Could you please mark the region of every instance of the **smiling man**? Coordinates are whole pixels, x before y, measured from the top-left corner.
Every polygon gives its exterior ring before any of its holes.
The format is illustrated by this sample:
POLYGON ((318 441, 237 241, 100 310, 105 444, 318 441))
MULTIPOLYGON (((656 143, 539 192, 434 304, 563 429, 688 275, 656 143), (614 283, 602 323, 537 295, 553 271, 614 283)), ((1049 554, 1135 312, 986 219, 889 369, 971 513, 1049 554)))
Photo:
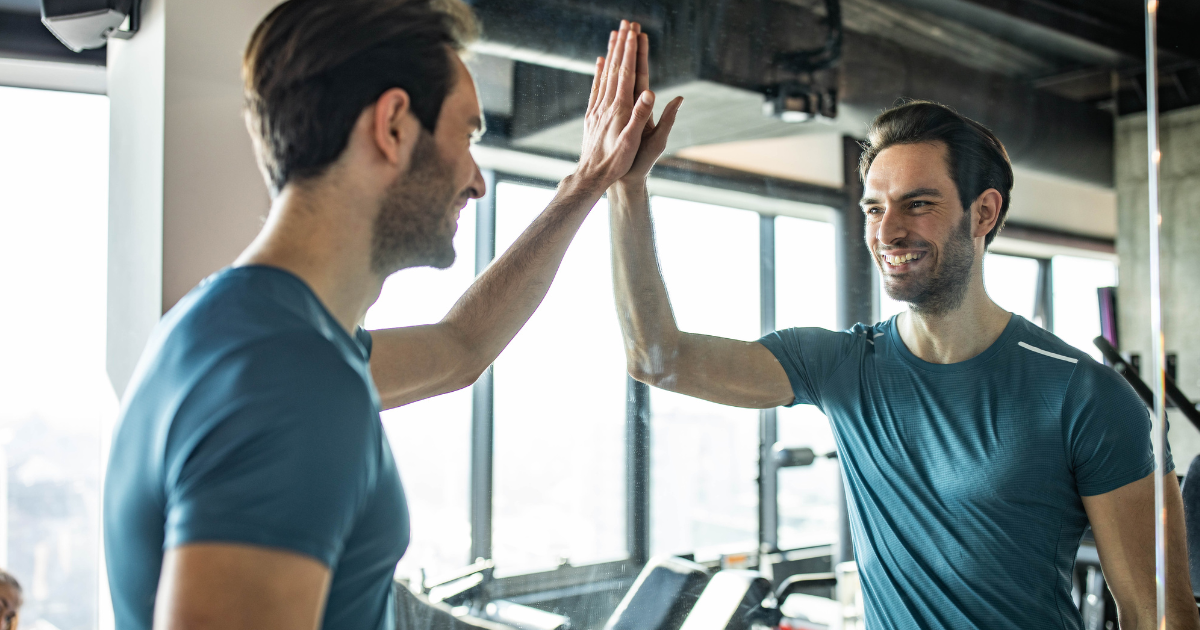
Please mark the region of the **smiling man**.
POLYGON ((458 214, 470 199, 483 196, 485 183, 469 149, 481 130, 482 113, 471 76, 458 55, 475 28, 469 8, 458 0, 288 0, 272 11, 254 32, 244 58, 247 121, 273 201, 265 227, 233 265, 202 282, 163 318, 149 342, 123 402, 105 483, 104 534, 116 626, 122 630, 314 630, 389 630, 395 627, 392 575, 409 542, 407 503, 378 412, 470 385, 514 337, 543 299, 573 236, 607 187, 629 170, 647 130, 654 95, 633 96, 638 41, 636 26, 625 23, 610 36, 609 54, 597 63, 579 163, 543 213, 479 278, 440 323, 368 333, 359 326, 389 274, 413 266, 449 267, 458 214))
MULTIPOLYGON (((631 375, 651 385, 719 403, 754 408, 813 403, 828 416, 837 438, 869 628, 883 629, 1081 628, 1082 619, 1072 600, 1072 568, 1084 529, 1091 523, 1106 578, 1118 605, 1121 629, 1155 626, 1154 479, 1149 414, 1133 390, 1114 372, 1026 320, 999 307, 986 294, 983 279, 984 255, 1007 214, 1014 175, 1002 143, 984 127, 936 103, 912 102, 883 113, 874 121, 861 165, 867 242, 890 296, 908 303, 908 310, 888 321, 837 332, 820 329, 784 329, 752 343, 679 332, 657 265, 643 170, 633 171, 610 190, 617 297, 631 375)), ((1181 498, 1168 458, 1169 614, 1172 628, 1200 628, 1188 574, 1181 498)))

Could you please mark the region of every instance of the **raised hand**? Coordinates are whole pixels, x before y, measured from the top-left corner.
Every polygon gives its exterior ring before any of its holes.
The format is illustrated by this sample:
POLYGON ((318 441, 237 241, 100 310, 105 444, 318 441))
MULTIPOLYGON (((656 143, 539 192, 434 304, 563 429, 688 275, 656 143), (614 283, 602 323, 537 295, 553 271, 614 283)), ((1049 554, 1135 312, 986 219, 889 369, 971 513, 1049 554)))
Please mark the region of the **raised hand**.
POLYGON ((595 76, 585 119, 585 130, 577 173, 584 180, 606 188, 628 174, 637 156, 653 112, 654 94, 647 89, 634 92, 638 85, 639 45, 644 37, 640 32, 640 27, 623 20, 618 31, 611 33, 606 57, 597 59, 595 76))
MULTIPOLYGON (((645 126, 642 131, 642 140, 637 154, 628 173, 621 177, 621 181, 633 183, 644 180, 655 163, 665 150, 669 134, 676 119, 676 115, 683 101, 683 97, 678 97, 669 102, 656 125, 652 117, 648 118, 645 126)), ((649 91, 650 78, 649 67, 649 43, 647 35, 640 32, 640 26, 635 22, 633 26, 637 31, 639 40, 635 87, 635 94, 639 95, 649 91)))

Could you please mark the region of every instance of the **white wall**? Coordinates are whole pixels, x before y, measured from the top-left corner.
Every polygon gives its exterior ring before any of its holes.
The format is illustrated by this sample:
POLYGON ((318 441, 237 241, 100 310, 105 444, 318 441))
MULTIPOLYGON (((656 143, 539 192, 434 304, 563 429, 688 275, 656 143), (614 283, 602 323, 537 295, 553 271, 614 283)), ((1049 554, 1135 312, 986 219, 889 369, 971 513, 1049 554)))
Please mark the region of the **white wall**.
POLYGON ((108 91, 111 103, 108 371, 117 392, 123 392, 148 336, 161 315, 207 275, 229 264, 256 234, 270 204, 241 115, 242 92, 240 71, 242 52, 254 27, 278 2, 274 0, 152 0, 146 3, 140 32, 130 41, 113 40, 108 47, 108 91))
MULTIPOLYGON (((1196 313, 1200 306, 1200 154, 1200 106, 1162 114, 1160 128, 1162 154, 1160 192, 1162 218, 1161 241, 1163 328, 1167 351, 1179 354, 1178 385, 1192 400, 1200 399, 1200 327, 1196 327, 1196 313)), ((1122 352, 1142 354, 1143 373, 1147 373, 1150 358, 1148 233, 1149 229, 1147 136, 1145 115, 1134 115, 1118 120, 1116 139, 1116 173, 1119 214, 1118 252, 1120 256, 1119 327, 1122 352)), ((1184 473, 1192 458, 1200 454, 1200 432, 1176 411, 1168 413, 1170 425, 1169 439, 1177 467, 1184 473)))

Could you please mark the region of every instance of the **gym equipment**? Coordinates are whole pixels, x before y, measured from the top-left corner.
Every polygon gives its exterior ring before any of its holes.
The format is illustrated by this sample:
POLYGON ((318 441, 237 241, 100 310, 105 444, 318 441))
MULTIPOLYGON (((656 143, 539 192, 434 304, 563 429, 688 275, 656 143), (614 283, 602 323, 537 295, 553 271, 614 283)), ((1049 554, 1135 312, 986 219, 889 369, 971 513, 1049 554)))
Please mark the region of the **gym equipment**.
POLYGON ((564 616, 504 600, 495 600, 484 606, 484 617, 489 620, 499 622, 520 630, 571 630, 570 619, 564 616))
MULTIPOLYGON (((1102 336, 1095 338, 1093 342, 1113 368, 1126 379, 1150 409, 1154 410, 1154 394, 1137 373, 1124 359, 1113 345, 1102 336)), ((1164 374, 1165 388, 1165 394, 1168 401, 1175 405, 1188 420, 1200 430, 1200 411, 1196 407, 1177 386, 1173 378, 1168 374, 1164 374)))
POLYGON ((756 571, 740 570, 719 571, 711 579, 679 630, 748 630, 755 625, 771 627, 778 626, 781 619, 778 609, 774 607, 774 600, 771 583, 756 571), (769 598, 772 607, 763 606, 769 598))
POLYGON ((650 559, 605 625, 604 630, 679 630, 703 593, 707 591, 709 576, 704 566, 678 557, 664 556, 650 559))

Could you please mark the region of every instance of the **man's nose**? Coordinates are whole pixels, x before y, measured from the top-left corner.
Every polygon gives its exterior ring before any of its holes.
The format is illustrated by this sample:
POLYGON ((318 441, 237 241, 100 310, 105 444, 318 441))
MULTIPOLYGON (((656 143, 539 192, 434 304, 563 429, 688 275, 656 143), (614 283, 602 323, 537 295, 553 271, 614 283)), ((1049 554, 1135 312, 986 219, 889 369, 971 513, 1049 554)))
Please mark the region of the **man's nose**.
POLYGON ((478 199, 483 197, 487 191, 487 183, 478 165, 472 157, 472 165, 474 169, 474 174, 469 189, 468 196, 473 199, 478 199))
POLYGON ((881 243, 891 243, 901 240, 907 236, 907 230, 904 224, 904 219, 900 212, 890 207, 885 209, 881 218, 876 227, 877 231, 876 238, 881 243))

